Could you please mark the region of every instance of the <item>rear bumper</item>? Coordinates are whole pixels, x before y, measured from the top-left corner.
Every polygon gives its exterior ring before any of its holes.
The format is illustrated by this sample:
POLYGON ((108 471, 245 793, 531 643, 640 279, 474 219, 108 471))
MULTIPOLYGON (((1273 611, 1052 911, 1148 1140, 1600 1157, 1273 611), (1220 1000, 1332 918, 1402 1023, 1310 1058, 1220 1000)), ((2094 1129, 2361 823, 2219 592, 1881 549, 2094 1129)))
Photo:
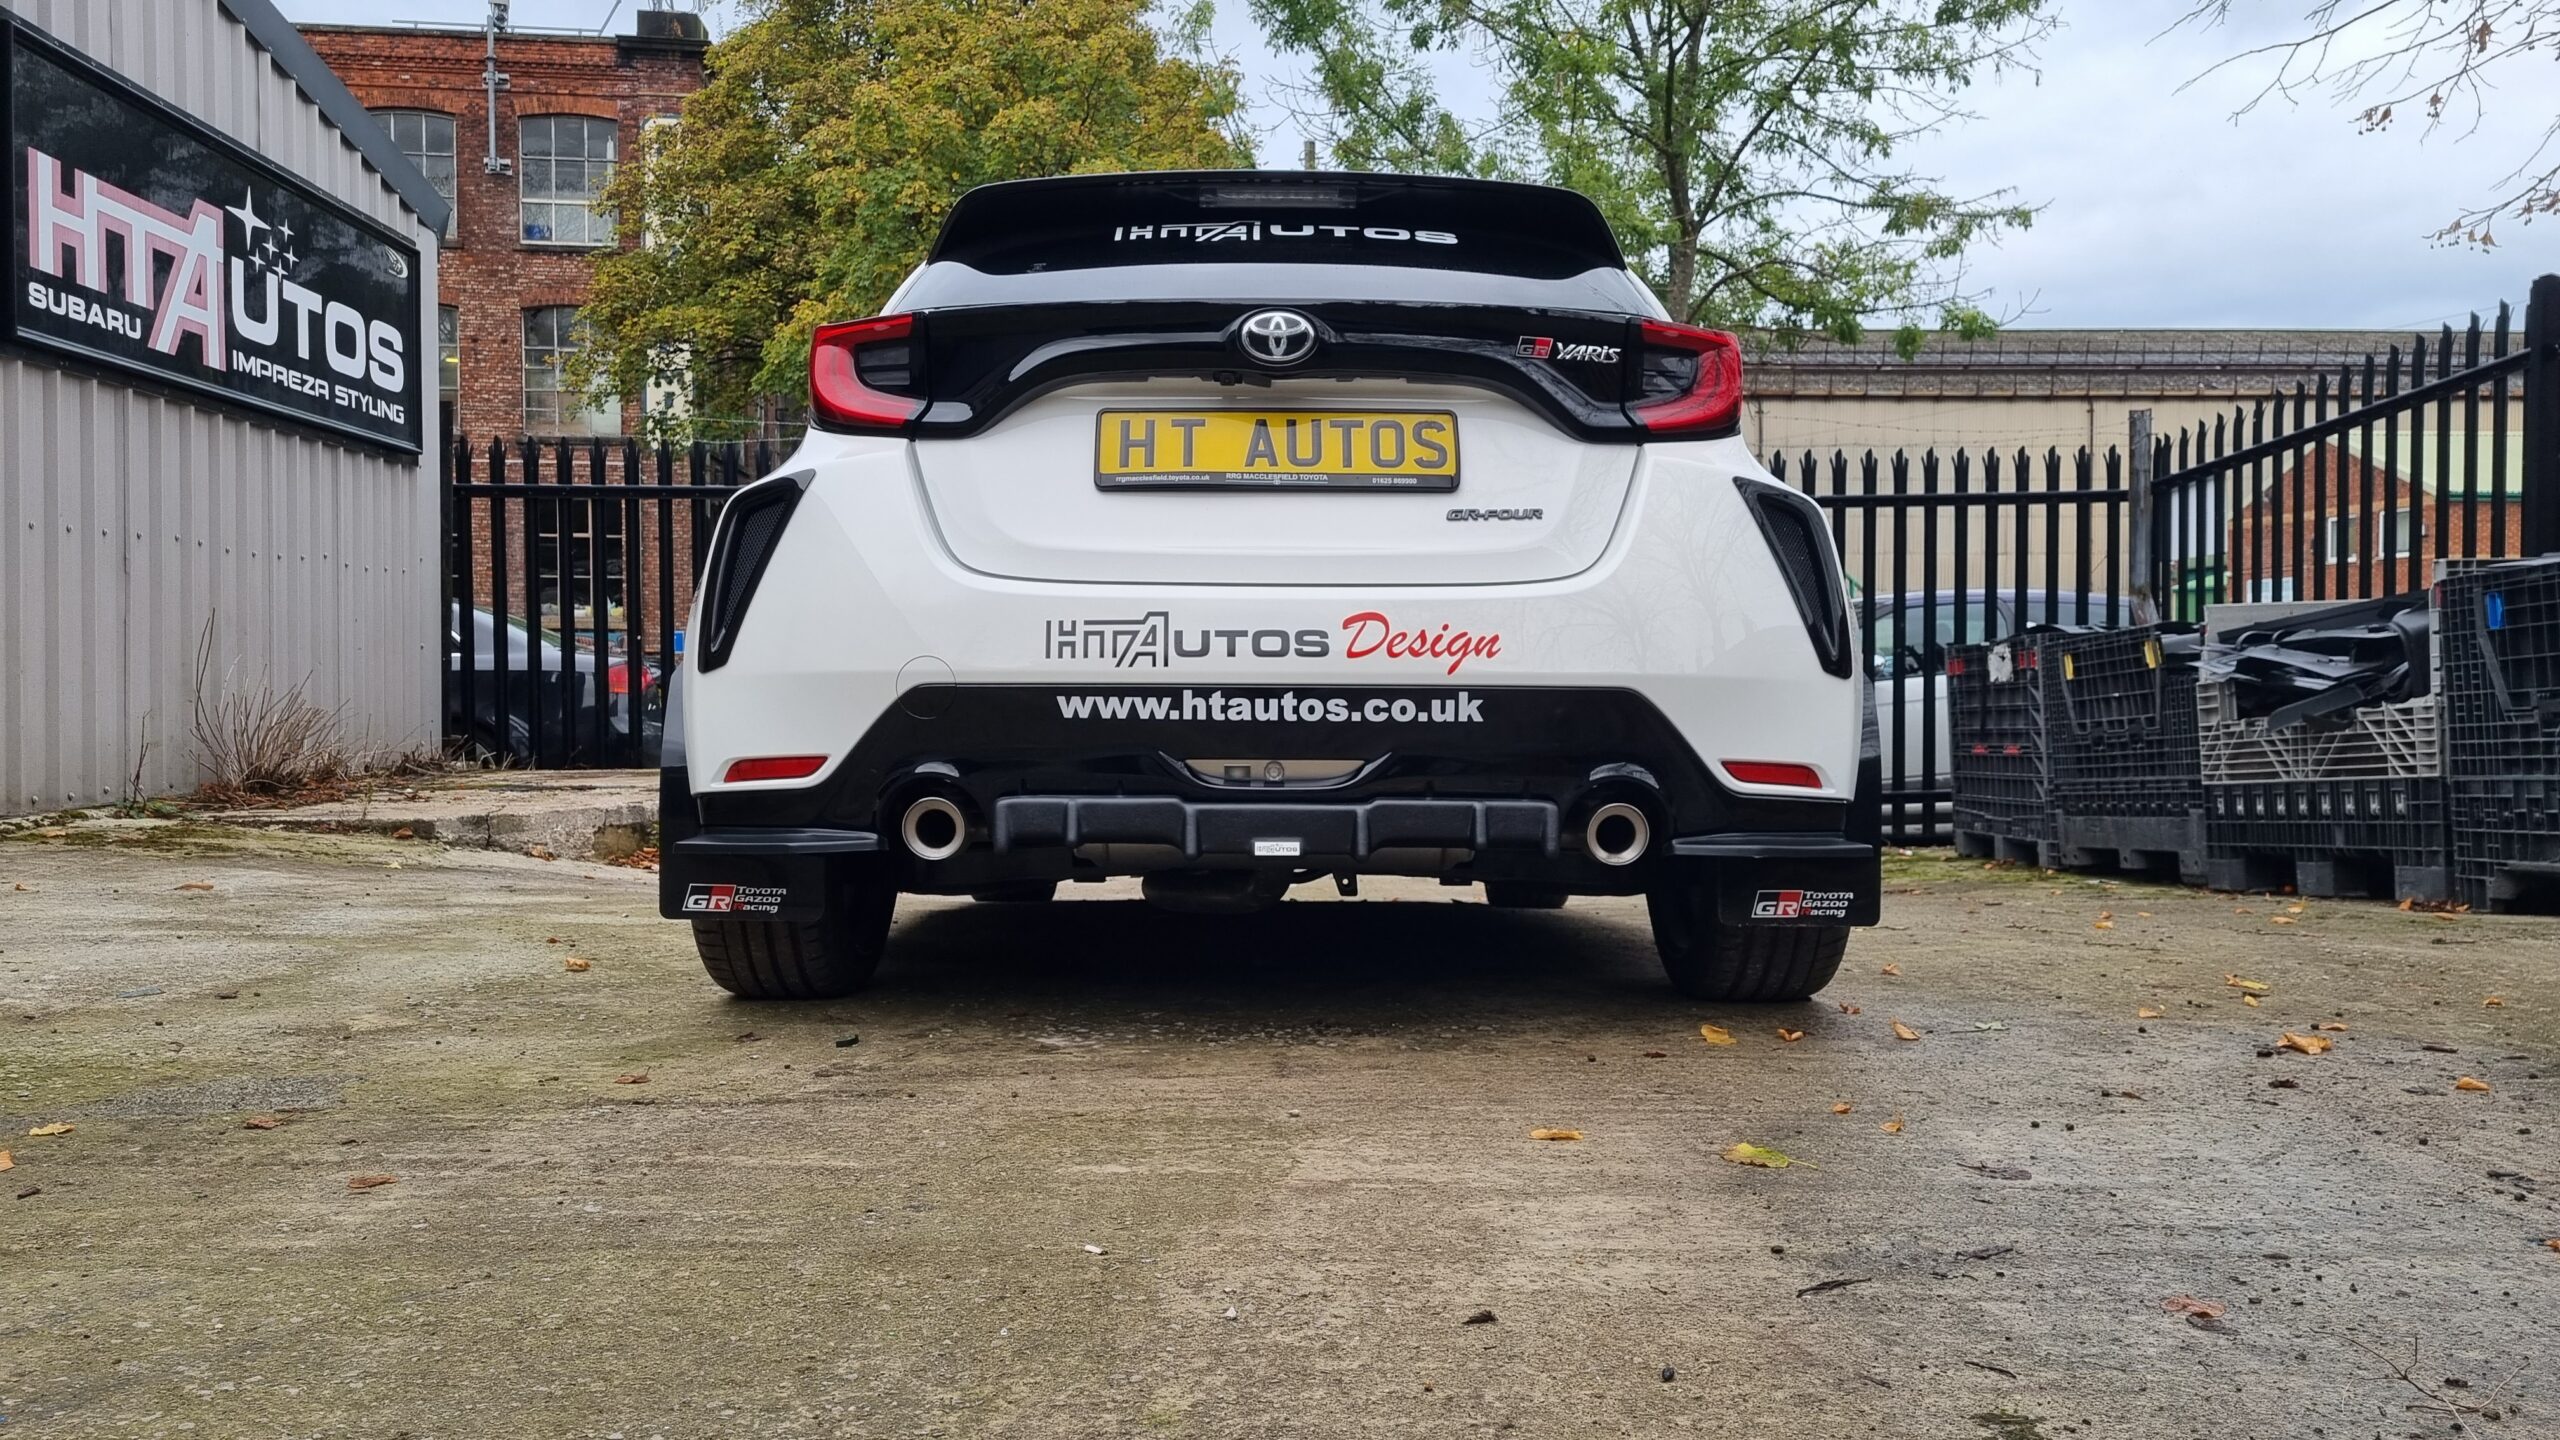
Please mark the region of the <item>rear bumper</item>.
MULTIPOLYGON (((1728 790, 1656 708, 1634 691, 1502 688, 1473 692, 1472 720, 1381 731, 1323 720, 1232 723, 1178 713, 1091 726, 1062 717, 1055 686, 968 686, 911 690, 864 734, 839 766, 811 786, 694 791, 681 767, 663 771, 662 912, 671 917, 726 913, 792 919, 818 913, 833 876, 857 865, 891 866, 901 891, 961 894, 1021 881, 1097 879, 1158 869, 1274 869, 1316 874, 1388 873, 1436 876, 1455 883, 1526 880, 1588 894, 1642 894, 1672 865, 1711 868, 1734 923, 1874 923, 1881 874, 1871 818, 1858 803, 1822 796, 1785 800, 1728 790), (898 838, 905 808, 931 794, 965 812, 969 842, 959 854, 928 863, 898 838), (1598 808, 1619 802, 1643 811, 1652 841, 1633 864, 1607 864, 1584 845, 1585 824, 1598 808), (1251 764, 1218 775, 1186 756, 1356 760, 1346 773, 1319 783, 1265 782, 1251 764)), ((1289 704, 1320 714, 1329 692, 1300 687, 1289 704)), ((1412 691, 1423 711, 1460 691, 1412 691)), ((1229 687, 1224 702, 1259 696, 1229 687)))

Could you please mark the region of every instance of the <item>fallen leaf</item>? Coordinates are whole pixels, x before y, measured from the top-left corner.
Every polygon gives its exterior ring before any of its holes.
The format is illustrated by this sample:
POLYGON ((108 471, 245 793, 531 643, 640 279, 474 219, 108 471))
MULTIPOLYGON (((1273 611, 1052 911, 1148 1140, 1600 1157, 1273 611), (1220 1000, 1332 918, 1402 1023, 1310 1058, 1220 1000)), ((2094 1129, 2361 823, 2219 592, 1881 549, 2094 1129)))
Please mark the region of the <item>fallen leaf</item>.
POLYGON ((2137 1012, 2137 1018, 2146 1020, 2164 1018, 2165 1012, 2161 1009, 2149 1007, 2138 1007, 2137 1012))
POLYGON ((1841 1012, 1848 1015, 1856 1015, 1861 1013, 1861 1008, 1856 1005, 1843 1001, 1835 1003, 1841 1012))
POLYGON ((243 1128, 254 1130, 271 1130, 279 1127, 283 1121, 273 1116, 253 1116, 244 1119, 243 1128))
POLYGON ((1495 1313, 1487 1309, 1474 1312, 1460 1323, 1465 1326, 1469 1326, 1498 1323, 1495 1313))
POLYGON ((2143 911, 2137 911, 2136 913, 2139 918, 2153 918, 2155 912, 2143 911))
POLYGON ((401 826, 392 833, 391 838, 402 841, 414 839, 414 828, 407 826, 401 826))
POLYGON ((347 1183, 348 1189, 352 1192, 360 1192, 395 1183, 398 1177, 388 1174, 371 1174, 350 1177, 347 1183))
POLYGON ((2245 1005, 2252 1008, 2258 1008, 2261 1004, 2259 997, 2253 994, 2244 994, 2241 999, 2245 1005))
POLYGON ((1881 967, 1879 973, 1885 976, 1899 976, 1901 973, 1898 963, 1887 963, 1881 967))
POLYGON ((1783 1043, 1794 1043, 1804 1038, 1805 1032, 1798 1030, 1792 1030, 1781 1026, 1775 1031, 1783 1043))
POLYGON ((2414 897, 2402 899, 2398 904, 2398 909, 2405 912, 2414 910, 2415 904, 2414 897))
POLYGON ((2453 1088, 2458 1091, 2475 1092, 2489 1092, 2493 1087, 2487 1082, 2471 1076, 2464 1076, 2455 1080, 2453 1088))
POLYGON ((2296 917, 2289 915, 2270 916, 2270 923, 2278 925, 2291 925, 2297 923, 2296 917))
POLYGON ((1897 1039, 1903 1041, 1916 1041, 1922 1038, 1921 1033, 1914 1030, 1897 1018, 1890 1021, 1892 1030, 1897 1039))
POLYGON ((1731 1045, 1735 1042, 1729 1031, 1722 1027, 1710 1024, 1700 1024, 1700 1036, 1707 1043, 1720 1046, 1731 1045))
POLYGON ((14 1160, 10 1151, 0 1148, 0 1171, 5 1171, 14 1168, 14 1160))
POLYGON ((557 857, 548 847, 537 844, 527 847, 524 853, 535 859, 548 862, 553 860, 557 857))
POLYGON ((1530 1131, 1530 1139, 1537 1141, 1575 1142, 1583 1139, 1582 1131, 1571 1129, 1555 1129, 1541 1128, 1530 1131))
POLYGON ((2545 1247, 2556 1252, 2560 1252, 2560 1236, 2544 1240, 2545 1247))
POLYGON ((2308 1055, 2319 1055, 2331 1049, 2334 1042, 2325 1036, 2316 1034, 2301 1034, 2283 1031, 2277 1048, 2293 1050, 2308 1055))
POLYGON ((555 936, 546 937, 545 944, 558 944, 562 943, 561 937, 555 936))
POLYGON ((2233 974, 2226 974, 2223 983, 2226 987, 2239 989, 2248 994, 2263 996, 2271 993, 2271 986, 2266 982, 2243 978, 2233 974))
POLYGON ((2493 994, 2486 997, 2483 1002, 2484 1008, 2500 1008, 2504 1006, 2505 1002, 2502 996, 2493 994))
POLYGON ((2307 908, 2305 904, 2297 902, 2292 904, 2287 907, 2288 913, 2299 915, 2304 912, 2307 908))
POLYGON ((2313 1030, 2331 1032, 2348 1032, 2350 1028, 2348 1024, 2340 1022, 2319 1022, 2312 1026, 2313 1030))
POLYGON ((214 883, 205 881, 192 881, 182 883, 173 888, 179 891, 209 892, 215 889, 214 883))
POLYGON ((2101 910, 2096 918, 2101 921, 2114 919, 2112 910, 2101 910))
POLYGON ((22 893, 31 893, 31 887, 22 882, 16 882, 13 887, 15 892, 22 893))
POLYGON ((1831 1107, 1831 1114, 1840 1115, 1852 1113, 1854 1107, 1851 1102, 1842 1101, 1834 1103, 1831 1107))
POLYGON ((2196 1316, 2208 1319, 2221 1318, 2227 1311, 2227 1307, 2222 1303, 2199 1299, 2185 1294, 2178 1294, 2164 1298, 2160 1303, 2163 1310, 2169 1313, 2196 1316))
POLYGON ((1905 1123, 1902 1116, 1897 1114, 1879 1127, 1884 1133, 1893 1134, 1902 1133, 1905 1123))
POLYGON ((2094 922, 2092 928, 2096 930, 2111 930, 2116 927, 2111 919, 2101 919, 2094 922))
POLYGON ((612 1083, 623 1085, 633 1085, 649 1083, 649 1075, 645 1072, 634 1072, 617 1076, 612 1083))
POLYGON ((1783 1170, 1793 1164, 1802 1163, 1813 1169, 1811 1162, 1799 1162, 1778 1150, 1746 1142, 1739 1142, 1721 1152, 1721 1158, 1735 1164, 1783 1170))
POLYGON ((591 970, 591 961, 582 957, 571 956, 564 959, 563 965, 564 971, 581 973, 591 970))
POLYGON ((32 1128, 26 1133, 31 1137, 49 1137, 72 1133, 76 1127, 71 1123, 51 1123, 32 1128))

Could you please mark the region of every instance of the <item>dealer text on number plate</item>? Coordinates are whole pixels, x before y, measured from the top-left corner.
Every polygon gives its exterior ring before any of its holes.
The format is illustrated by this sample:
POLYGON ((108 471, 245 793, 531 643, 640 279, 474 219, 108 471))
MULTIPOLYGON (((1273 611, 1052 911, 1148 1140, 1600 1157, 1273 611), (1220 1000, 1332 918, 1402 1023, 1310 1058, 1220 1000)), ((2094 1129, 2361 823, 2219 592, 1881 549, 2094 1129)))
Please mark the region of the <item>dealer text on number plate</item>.
POLYGON ((1447 411, 1258 411, 1106 410, 1097 417, 1096 482, 1102 488, 1280 488, 1451 491, 1458 483, 1458 440, 1455 414, 1447 411))

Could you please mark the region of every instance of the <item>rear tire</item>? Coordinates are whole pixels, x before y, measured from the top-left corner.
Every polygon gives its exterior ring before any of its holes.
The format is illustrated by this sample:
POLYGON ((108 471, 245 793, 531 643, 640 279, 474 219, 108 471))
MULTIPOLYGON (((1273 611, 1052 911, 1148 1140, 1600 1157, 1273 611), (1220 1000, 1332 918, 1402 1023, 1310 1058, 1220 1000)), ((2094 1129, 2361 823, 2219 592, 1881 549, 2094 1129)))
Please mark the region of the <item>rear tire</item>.
POLYGON ((1566 903, 1570 894, 1564 887, 1524 881, 1488 881, 1484 883, 1485 902, 1495 908, 1537 910, 1561 909, 1566 903))
POLYGON ((1716 886, 1711 875, 1675 873, 1658 881, 1647 897, 1657 949, 1669 980, 1683 995, 1696 1000, 1758 1003, 1800 1001, 1811 998, 1833 979, 1845 954, 1849 927, 1726 925, 1718 915, 1716 886))
POLYGON ((1040 903, 1054 901, 1058 887, 1057 881, 1022 881, 971 891, 971 898, 978 903, 1040 903))
POLYGON ((694 920, 693 927, 699 956, 711 981, 743 1000, 807 1000, 839 997, 857 991, 871 979, 881 959, 897 892, 888 873, 867 869, 831 896, 827 915, 814 921, 694 920))

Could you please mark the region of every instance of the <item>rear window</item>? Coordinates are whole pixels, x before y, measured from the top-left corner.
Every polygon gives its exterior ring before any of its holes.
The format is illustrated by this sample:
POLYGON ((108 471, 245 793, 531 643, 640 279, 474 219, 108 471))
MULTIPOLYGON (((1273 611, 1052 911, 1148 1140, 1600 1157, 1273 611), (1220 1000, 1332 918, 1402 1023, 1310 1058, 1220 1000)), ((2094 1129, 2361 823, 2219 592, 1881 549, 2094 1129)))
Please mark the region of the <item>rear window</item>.
POLYGON ((958 201, 904 303, 914 308, 969 304, 1138 298, 1323 298, 1501 303, 1659 315, 1659 306, 1631 274, 1604 219, 1585 196, 1550 187, 1446 178, 1239 171, 1065 177, 978 187, 958 201))

